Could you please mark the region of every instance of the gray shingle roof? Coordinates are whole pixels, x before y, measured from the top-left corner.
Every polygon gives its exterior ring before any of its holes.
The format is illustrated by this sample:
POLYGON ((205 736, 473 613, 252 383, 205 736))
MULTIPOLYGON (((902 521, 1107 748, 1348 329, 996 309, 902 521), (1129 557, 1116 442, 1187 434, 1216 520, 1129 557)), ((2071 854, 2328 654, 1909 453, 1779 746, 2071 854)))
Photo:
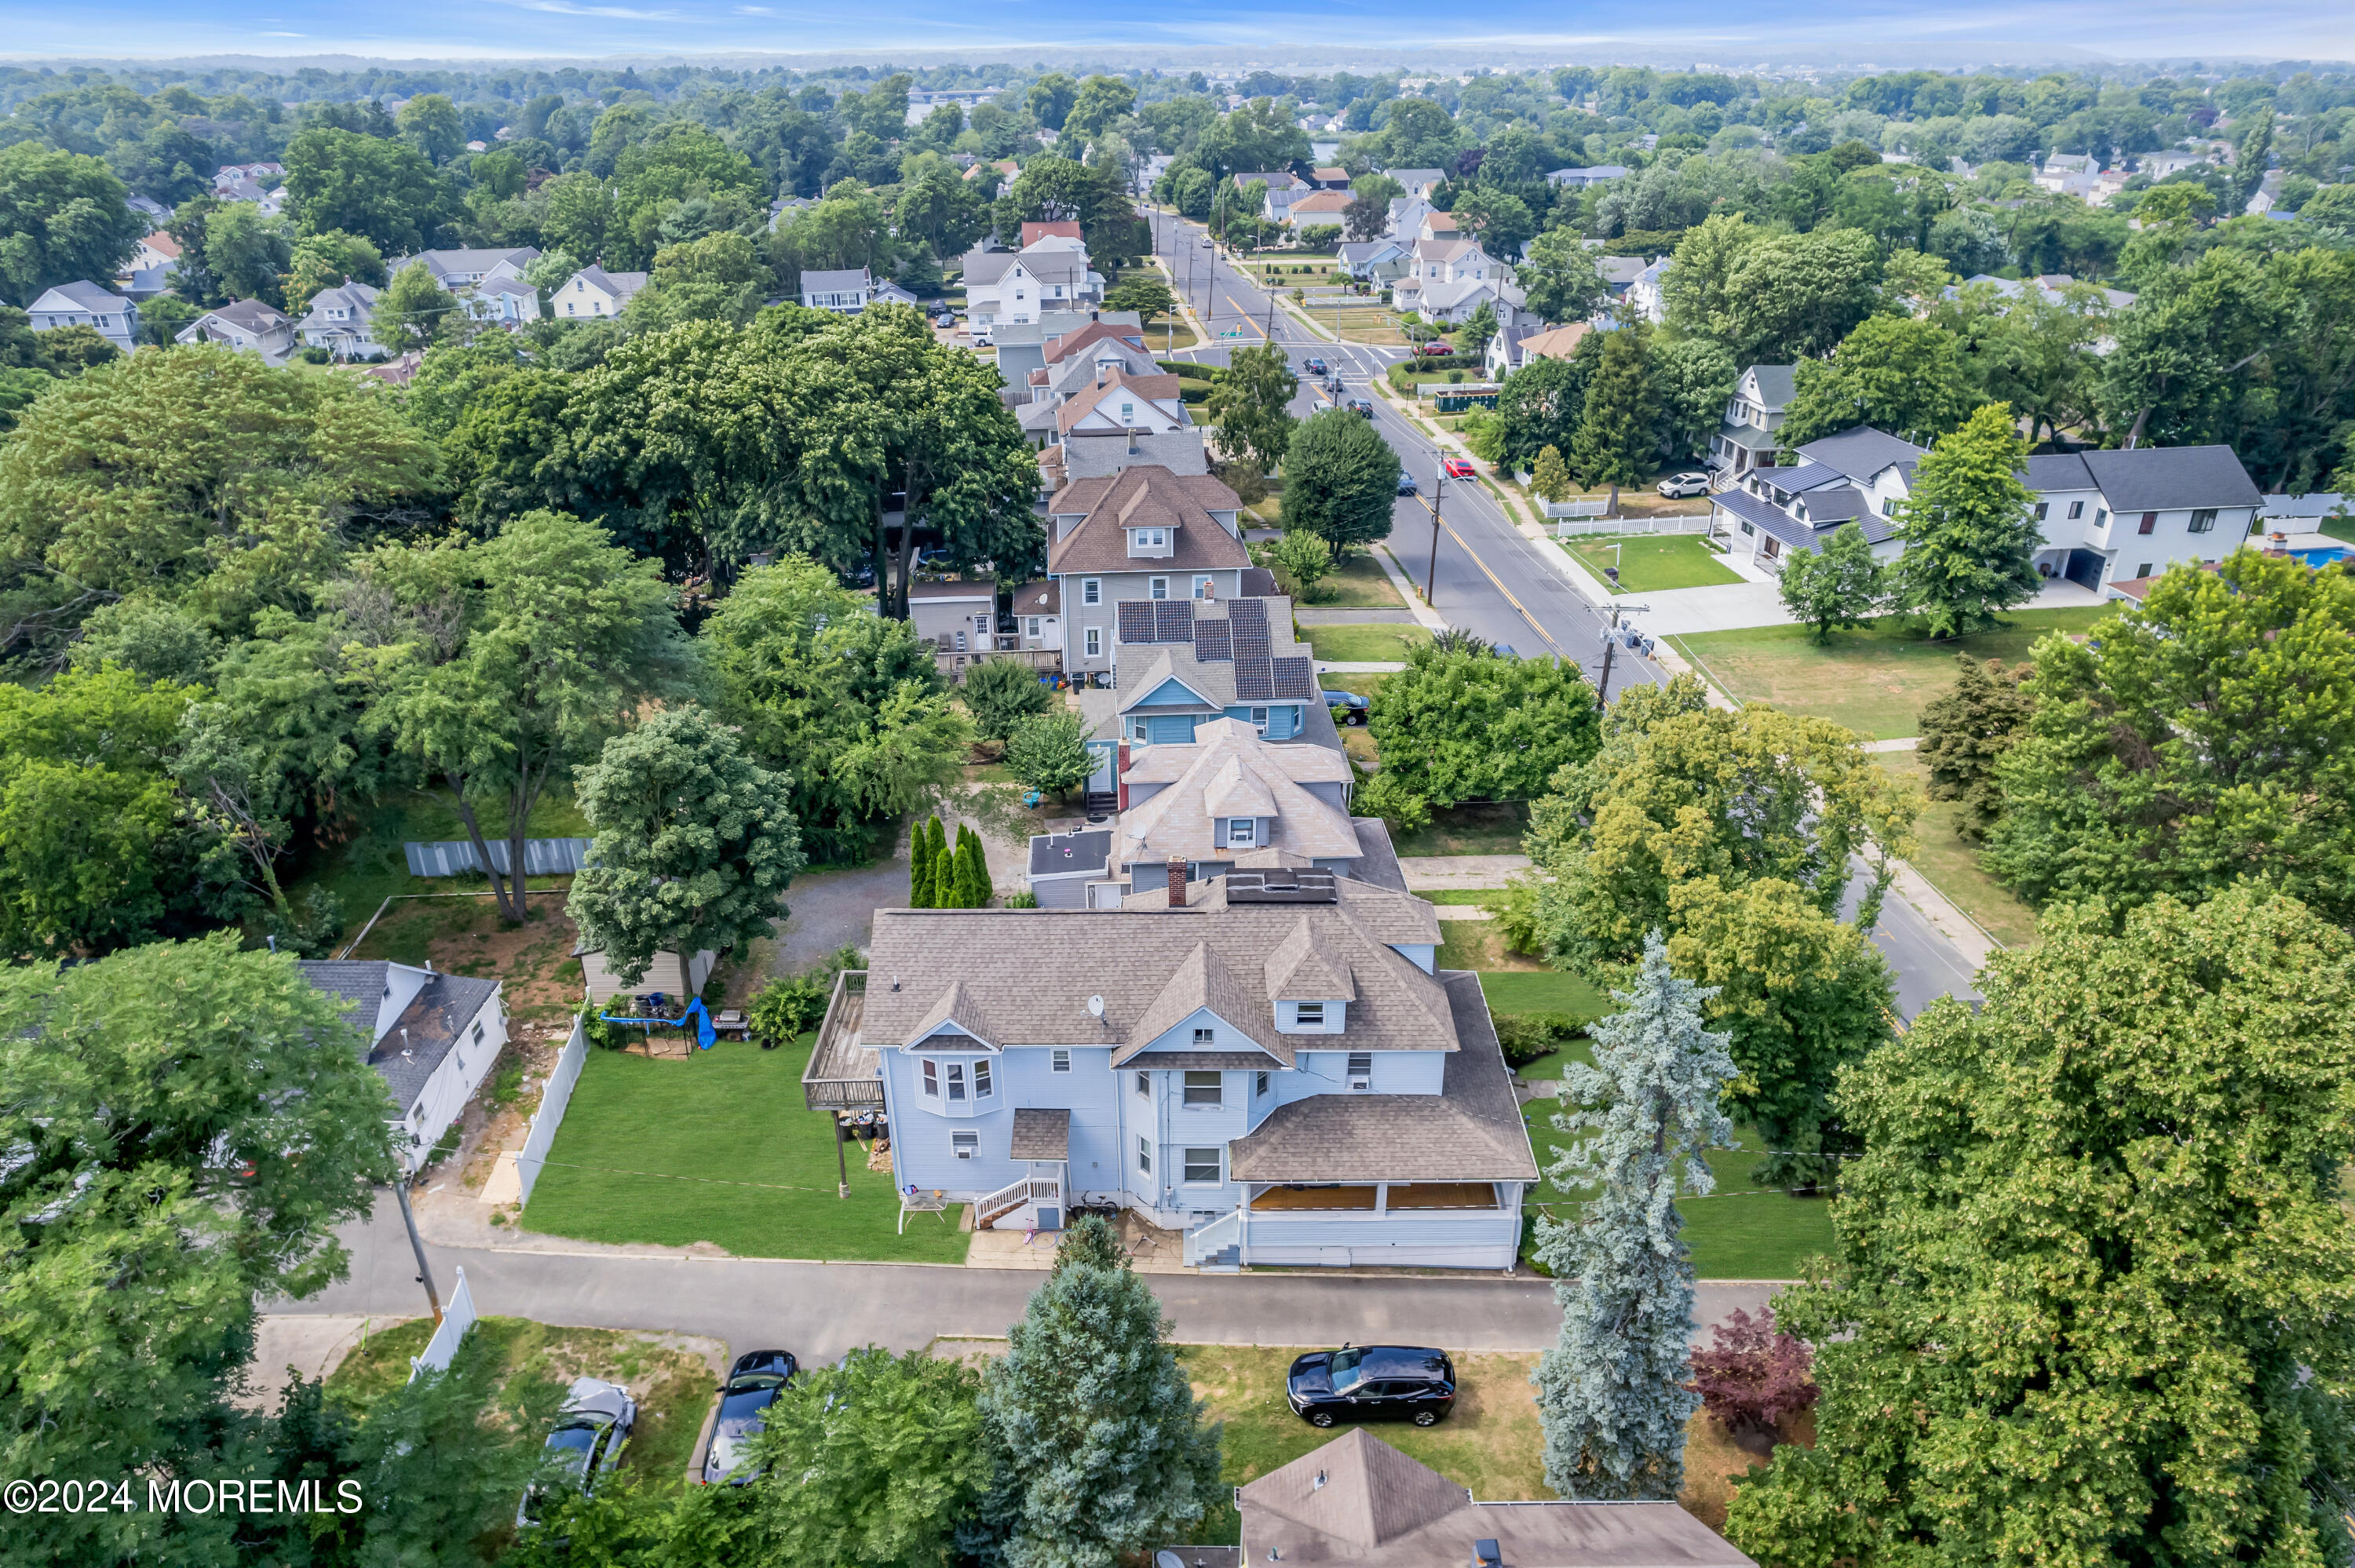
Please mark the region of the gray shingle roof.
POLYGON ((1101 1045, 1134 1053, 1185 1015, 1169 1010, 1191 996, 1287 1062, 1304 1037, 1276 1034, 1263 980, 1267 957, 1305 916, 1322 942, 1348 967, 1359 994, 1348 1009, 1346 1033, 1310 1040, 1319 1050, 1456 1051, 1459 1023, 1441 983, 1391 949, 1387 941, 1418 939, 1418 933, 1385 938, 1379 928, 1405 922, 1373 900, 1420 905, 1431 943, 1438 937, 1428 904, 1342 880, 1368 896, 1326 905, 1226 905, 1222 896, 1176 910, 1142 904, 1119 910, 879 910, 875 913, 862 1032, 865 1040, 886 1050, 918 1039, 952 1008, 987 1022, 983 1038, 994 1046, 1101 1045), (1086 1007, 1091 995, 1104 999, 1100 1021, 1086 1007))
MULTIPOLYGON (((498 991, 498 981, 438 972, 429 979, 368 1052, 368 1060, 384 1080, 399 1112, 407 1115, 433 1073, 498 991)), ((373 1033, 387 991, 390 965, 381 961, 315 960, 298 965, 314 988, 354 1003, 351 1021, 366 1033, 373 1033)))
POLYGON ((1070 1109, 1061 1107, 1018 1107, 1013 1114, 1009 1158, 1023 1160, 1063 1160, 1069 1158, 1070 1109))
MULTIPOLYGON (((1317 1096, 1278 1107, 1252 1132, 1231 1144, 1231 1172, 1235 1181, 1536 1181, 1540 1173, 1476 974, 1444 970, 1440 975, 1459 1048, 1446 1058, 1441 1095, 1344 1094, 1317 1096)), ((1332 1048, 1359 1048, 1343 1039, 1332 1048)))
POLYGON ((1861 426, 1818 440, 1797 449, 1798 455, 1807 462, 1819 463, 1854 478, 1866 479, 1894 463, 1907 465, 1907 471, 1926 453, 1925 450, 1868 426, 1861 426))
POLYGON ((1748 367, 1746 373, 1756 378, 1761 397, 1765 406, 1771 410, 1786 407, 1795 395, 1795 365, 1759 365, 1748 367))
POLYGON ((34 302, 34 309, 54 312, 61 308, 51 302, 51 296, 61 296, 74 307, 96 314, 121 313, 127 302, 123 297, 87 281, 76 281, 55 285, 34 302))
POLYGON ((1049 570, 1054 574, 1123 571, 1184 571, 1236 568, 1249 565, 1248 551, 1210 513, 1237 511, 1241 503, 1231 488, 1208 474, 1180 475, 1156 464, 1139 462, 1103 480, 1075 480, 1052 497, 1052 515, 1083 514, 1083 520, 1050 545, 1049 570), (1171 556, 1146 558, 1128 556, 1127 529, 1163 526, 1175 530, 1171 556))
POLYGON ((2200 507, 2259 506, 2264 497, 2231 448, 2221 445, 2090 451, 2080 456, 2113 510, 2120 513, 2200 507))
POLYGON ((806 270, 801 274, 801 291, 804 294, 855 291, 868 288, 871 280, 868 269, 862 268, 850 270, 806 270))
POLYGON ((1100 874, 1104 871, 1114 833, 1108 829, 1058 834, 1033 835, 1029 840, 1028 874, 1032 877, 1081 874, 1100 874))

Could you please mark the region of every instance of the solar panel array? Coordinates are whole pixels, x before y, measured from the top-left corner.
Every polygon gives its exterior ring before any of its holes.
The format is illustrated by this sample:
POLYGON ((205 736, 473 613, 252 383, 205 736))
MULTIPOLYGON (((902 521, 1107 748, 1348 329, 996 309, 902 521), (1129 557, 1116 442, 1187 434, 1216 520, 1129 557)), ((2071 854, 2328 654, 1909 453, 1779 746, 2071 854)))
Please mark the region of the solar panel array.
POLYGON ((1204 620, 1197 622, 1194 629, 1195 657, 1199 662, 1227 662, 1231 656, 1229 623, 1223 620, 1204 620))
POLYGON ((1318 687, 1315 678, 1313 659, 1304 656, 1288 656, 1272 660, 1273 699, 1281 701, 1316 701, 1318 697, 1318 687))
POLYGON ((1229 624, 1238 702, 1268 702, 1274 695, 1270 641, 1264 603, 1259 599, 1237 599, 1229 605, 1229 624))
POLYGON ((1117 606, 1119 641, 1132 645, 1192 641, 1194 634, 1193 611, 1191 600, 1123 600, 1117 606))

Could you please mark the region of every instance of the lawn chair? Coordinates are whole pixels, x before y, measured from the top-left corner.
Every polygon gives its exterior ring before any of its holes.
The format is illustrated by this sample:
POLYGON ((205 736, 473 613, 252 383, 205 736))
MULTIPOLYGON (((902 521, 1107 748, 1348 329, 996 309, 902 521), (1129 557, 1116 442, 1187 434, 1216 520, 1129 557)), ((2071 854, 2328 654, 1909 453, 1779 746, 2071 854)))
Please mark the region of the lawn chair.
POLYGON ((901 1189, 899 1234, 904 1235, 905 1222, 911 1213, 930 1213, 941 1214, 945 1222, 946 1199, 943 1190, 934 1189, 928 1194, 922 1192, 912 1183, 901 1189))

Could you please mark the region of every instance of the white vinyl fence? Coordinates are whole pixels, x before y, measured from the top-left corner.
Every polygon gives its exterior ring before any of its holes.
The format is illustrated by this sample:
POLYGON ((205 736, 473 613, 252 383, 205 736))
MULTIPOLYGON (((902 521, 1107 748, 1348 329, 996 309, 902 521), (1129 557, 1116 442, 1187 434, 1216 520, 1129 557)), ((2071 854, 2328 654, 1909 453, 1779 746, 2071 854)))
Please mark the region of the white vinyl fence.
POLYGON ((2286 519, 2322 519, 2349 507, 2348 498, 2337 493, 2317 492, 2303 495, 2266 494, 2258 512, 2260 518, 2286 519))
MULTIPOLYGON (((1564 517, 1555 521, 1554 533, 1557 538, 1594 535, 1709 535, 1712 530, 1713 515, 1700 514, 1615 518, 1586 517, 1564 517)), ((1590 503, 1598 507, 1604 503, 1590 503)))
POLYGON ((462 1265, 456 1269, 456 1286, 442 1319, 421 1355, 412 1358, 410 1381, 425 1370, 446 1372, 464 1336, 478 1317, 462 1265))
POLYGON ((583 1023, 577 1018, 574 1030, 561 1053, 528 1129, 526 1141, 517 1157, 517 1171, 521 1187, 518 1202, 527 1203, 564 1116, 570 1094, 582 1069, 588 1047, 583 1023))
MULTIPOLYGON (((410 874, 420 877, 451 876, 481 871, 481 857, 471 841, 411 842, 403 844, 410 874)), ((525 853, 527 874, 559 874, 581 871, 591 840, 577 837, 526 840, 525 853)), ((506 839, 487 840, 487 848, 494 868, 502 875, 509 873, 510 852, 506 839)))
POLYGON ((1542 501, 1543 514, 1550 520, 1601 518, 1607 509, 1608 503, 1605 500, 1575 500, 1565 502, 1542 501))

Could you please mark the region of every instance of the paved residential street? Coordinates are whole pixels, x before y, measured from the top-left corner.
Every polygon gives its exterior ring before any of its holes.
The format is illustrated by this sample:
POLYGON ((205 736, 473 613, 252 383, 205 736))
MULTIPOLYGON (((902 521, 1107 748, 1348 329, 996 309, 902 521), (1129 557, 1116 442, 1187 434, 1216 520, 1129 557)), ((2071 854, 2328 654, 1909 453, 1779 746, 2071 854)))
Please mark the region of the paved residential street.
MULTIPOLYGON (((1387 366, 1405 357, 1403 349, 1332 343, 1273 307, 1268 296, 1202 243, 1202 227, 1164 213, 1151 213, 1156 247, 1171 263, 1179 291, 1213 334, 1234 331, 1241 334, 1177 353, 1175 357, 1223 365, 1230 348, 1268 342, 1269 328, 1295 366, 1310 355, 1325 358, 1341 375, 1346 397, 1367 397, 1376 408, 1375 424, 1423 492, 1397 502, 1390 549, 1417 586, 1430 581, 1434 565, 1433 524, 1426 500, 1439 490, 1441 523, 1436 542, 1433 607, 1444 620, 1527 654, 1548 653, 1576 660, 1593 679, 1600 676, 1604 617, 1567 581, 1560 567, 1539 554, 1548 546, 1523 535, 1496 501, 1477 485, 1451 480, 1440 486, 1440 448, 1371 389, 1387 366)), ((1664 683, 1662 671, 1622 648, 1614 658, 1612 680, 1615 690, 1631 682, 1664 683)), ((1331 398, 1305 377, 1293 412, 1304 416, 1331 405, 1331 398)))
MULTIPOLYGON (((779 1344, 807 1360, 829 1360, 868 1341, 910 1350, 939 1337, 1002 1337, 1042 1278, 1039 1271, 921 1265, 842 1264, 428 1246, 438 1286, 446 1303, 463 1266, 480 1311, 568 1325, 690 1333, 726 1340, 732 1348, 779 1344)), ((1559 1321, 1550 1282, 1493 1277, 1380 1277, 1305 1271, 1231 1276, 1147 1275, 1183 1342, 1243 1344, 1327 1344, 1399 1341, 1466 1350, 1536 1350, 1552 1343, 1559 1321)), ((305 1302, 264 1305, 274 1315, 415 1317, 426 1309, 399 1214, 387 1202, 376 1218, 341 1232, 353 1255, 351 1277, 305 1302)), ((1706 1328, 1737 1308, 1755 1312, 1775 1288, 1767 1283, 1702 1284, 1695 1317, 1706 1328)))

